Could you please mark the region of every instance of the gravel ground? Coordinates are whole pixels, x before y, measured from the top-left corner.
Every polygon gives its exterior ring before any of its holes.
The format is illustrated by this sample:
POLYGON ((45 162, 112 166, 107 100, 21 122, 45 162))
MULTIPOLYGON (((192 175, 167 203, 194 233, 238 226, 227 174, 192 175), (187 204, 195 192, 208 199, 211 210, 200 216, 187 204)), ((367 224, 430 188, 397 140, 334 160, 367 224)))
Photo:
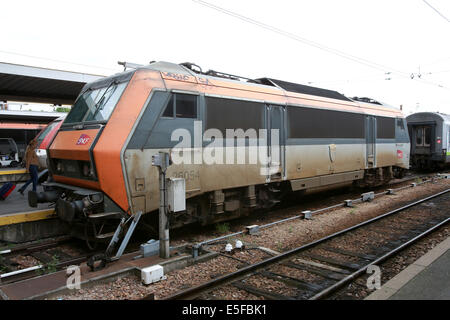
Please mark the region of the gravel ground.
POLYGON ((281 282, 257 275, 248 278, 243 281, 246 285, 249 285, 266 291, 293 297, 298 295, 298 290, 286 285, 281 282))
MULTIPOLYGON (((243 263, 231 258, 222 256, 218 256, 217 258, 178 270, 169 273, 166 280, 147 286, 141 284, 137 276, 128 276, 109 283, 99 285, 85 290, 81 289, 75 294, 55 297, 55 299, 62 298, 65 300, 76 300, 81 299, 85 300, 96 299, 104 299, 108 300, 115 299, 140 299, 151 293, 155 292, 155 299, 160 299, 176 292, 208 281, 221 275, 235 271, 242 267, 243 263)), ((267 258, 267 254, 258 250, 251 250, 247 251, 235 252, 232 257, 251 263, 257 262, 267 258)))
MULTIPOLYGON (((380 265, 382 273, 381 276, 381 285, 384 284, 422 256, 435 247, 441 242, 450 237, 450 227, 445 226, 430 235, 419 241, 411 247, 403 251, 395 257, 380 265)), ((355 282, 349 285, 329 298, 332 299, 363 299, 372 293, 374 291, 368 289, 366 285, 367 279, 367 275, 364 275, 355 282)))
POLYGON ((241 290, 233 286, 225 286, 213 292, 206 297, 205 298, 213 299, 226 300, 261 300, 261 298, 250 293, 244 290, 241 290))
MULTIPOLYGON (((310 242, 374 217, 391 209, 399 207, 408 202, 437 192, 446 189, 450 186, 450 180, 441 180, 435 183, 429 183, 400 191, 394 195, 377 198, 372 202, 359 204, 352 208, 341 208, 315 216, 310 220, 297 219, 265 229, 255 236, 242 236, 236 237, 245 243, 247 247, 258 246, 269 248, 276 251, 284 251, 310 242)), ((156 299, 160 299, 176 292, 212 279, 227 272, 232 272, 242 267, 242 263, 228 257, 218 256, 217 258, 169 273, 166 280, 147 286, 142 285, 136 276, 129 276, 107 283, 84 289, 70 295, 58 297, 64 299, 139 299, 150 293, 154 293, 156 299)), ((251 295, 236 288, 229 286, 214 293, 217 298, 238 299, 253 299, 251 295)), ((246 250, 234 253, 233 257, 252 263, 268 257, 264 252, 257 250, 246 250)), ((184 241, 199 242, 217 235, 217 231, 205 232, 199 235, 188 235, 184 241)), ((245 219, 239 224, 234 223, 233 228, 241 230, 248 224, 258 224, 260 217, 253 220, 245 219)), ((366 247, 372 247, 366 235, 365 239, 357 241, 354 245, 361 248, 363 253, 366 247)), ((265 290, 281 283, 263 278, 265 290)), ((283 214, 299 214, 298 207, 287 209, 282 209, 283 214)), ((221 244, 211 248, 218 250, 223 250, 225 244, 221 244)), ((250 280, 255 281, 252 285, 261 285, 262 281, 250 280)), ((234 240, 230 238, 230 243, 234 244, 234 240)), ((286 286, 286 290, 293 290, 286 286)))
MULTIPOLYGON (((251 245, 267 247, 277 251, 284 251, 323 237, 379 215, 390 209, 399 207, 415 199, 423 197, 448 188, 450 185, 450 180, 442 180, 433 184, 429 183, 413 188, 402 190, 395 195, 378 198, 371 202, 367 202, 358 204, 353 208, 341 208, 315 216, 310 220, 297 219, 262 230, 258 236, 252 236, 249 241, 251 245)), ((245 242, 250 236, 238 237, 245 242)))
POLYGON ((18 271, 19 270, 35 266, 41 264, 38 260, 33 257, 29 256, 16 256, 18 257, 14 257, 10 258, 10 261, 17 265, 16 267, 18 271))
MULTIPOLYGON (((50 258, 54 257, 56 262, 62 261, 71 257, 78 257, 86 252, 72 244, 63 244, 53 248, 47 249, 42 251, 43 254, 47 254, 50 258)), ((32 256, 34 254, 29 254, 27 255, 19 255, 14 257, 8 258, 10 264, 15 270, 19 270, 43 264, 45 263, 32 256)))

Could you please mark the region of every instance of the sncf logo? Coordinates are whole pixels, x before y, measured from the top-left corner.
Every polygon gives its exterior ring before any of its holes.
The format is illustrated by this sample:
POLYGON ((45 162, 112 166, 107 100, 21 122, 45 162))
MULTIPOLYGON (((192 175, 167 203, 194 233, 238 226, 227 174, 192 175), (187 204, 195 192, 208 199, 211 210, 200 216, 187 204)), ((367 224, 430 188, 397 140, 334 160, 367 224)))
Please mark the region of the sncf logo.
POLYGON ((82 134, 79 138, 76 144, 77 145, 83 145, 87 144, 90 140, 90 136, 86 135, 87 134, 82 134))
POLYGON ((397 157, 398 159, 402 159, 403 157, 403 152, 401 150, 397 150, 397 157))

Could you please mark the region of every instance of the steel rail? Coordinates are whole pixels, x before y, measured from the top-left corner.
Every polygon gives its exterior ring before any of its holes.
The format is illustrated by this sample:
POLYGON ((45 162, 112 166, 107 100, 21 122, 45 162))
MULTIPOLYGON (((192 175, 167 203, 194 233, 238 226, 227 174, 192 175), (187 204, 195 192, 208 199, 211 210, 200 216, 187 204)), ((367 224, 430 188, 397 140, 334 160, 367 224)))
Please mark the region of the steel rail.
MULTIPOLYGON (((195 244, 194 247, 198 249, 205 245, 209 245, 224 239, 231 238, 248 232, 244 230, 245 231, 240 231, 215 238, 206 240, 195 244)), ((287 222, 293 220, 299 219, 305 216, 301 214, 279 220, 266 224, 258 226, 260 230, 261 229, 268 228, 278 224, 287 222)), ((314 215, 323 212, 331 210, 336 208, 345 207, 345 201, 334 205, 318 209, 311 211, 311 215, 314 215)), ((397 182, 392 183, 389 185, 395 185, 400 184, 416 179, 428 178, 430 175, 420 175, 412 177, 404 178, 397 182)), ((420 185, 426 183, 432 182, 434 178, 441 179, 439 176, 435 175, 429 179, 423 181, 416 184, 416 185, 420 185)), ((388 194, 388 190, 386 190, 378 193, 374 193, 374 197, 388 194)), ((407 186, 393 189, 395 191, 399 191, 405 189, 411 188, 411 184, 407 186)), ((351 199, 352 203, 357 203, 362 202, 361 198, 351 199)))
MULTIPOLYGON (((35 277, 38 270, 46 270, 44 269, 50 265, 48 264, 41 264, 27 268, 17 270, 6 273, 0 274, 0 284, 7 284, 29 279, 35 277)), ((57 270, 57 271, 65 267, 72 265, 77 265, 87 261, 92 254, 85 254, 77 257, 70 258, 57 263, 52 266, 57 270)), ((100 254, 100 251, 96 252, 100 254)))
POLYGON ((329 295, 343 286, 349 282, 355 279, 365 272, 370 265, 375 265, 385 260, 394 255, 400 251, 411 245, 418 240, 419 240, 430 233, 449 222, 450 218, 447 219, 432 227, 410 240, 378 258, 369 264, 363 267, 351 274, 329 287, 323 290, 312 297, 308 300, 316 300, 321 299, 329 295))
POLYGON ((11 248, 3 247, 5 248, 0 249, 0 255, 4 257, 9 257, 18 255, 23 254, 27 254, 38 251, 52 248, 69 241, 73 239, 71 236, 63 236, 43 242, 36 242, 23 245, 19 245, 11 248))
POLYGON ((359 228, 373 223, 374 222, 403 211, 419 204, 440 196, 446 193, 450 192, 450 188, 445 190, 393 210, 353 226, 337 232, 325 237, 299 247, 290 250, 277 256, 272 257, 258 263, 244 267, 237 271, 219 277, 215 279, 188 289, 179 292, 163 299, 166 300, 171 300, 186 299, 198 296, 205 291, 210 290, 232 280, 269 265, 288 258, 300 252, 318 245, 319 244, 342 235, 359 228))
MULTIPOLYGON (((16 270, 8 273, 0 274, 0 284, 8 284, 17 282, 29 279, 39 275, 35 273, 40 271, 37 270, 44 270, 40 272, 42 272, 45 274, 49 274, 45 272, 45 268, 49 266, 48 264, 41 264, 29 268, 16 270)), ((89 259, 90 255, 83 255, 81 256, 62 261, 53 265, 57 272, 61 269, 70 265, 77 265, 83 263, 89 259)))

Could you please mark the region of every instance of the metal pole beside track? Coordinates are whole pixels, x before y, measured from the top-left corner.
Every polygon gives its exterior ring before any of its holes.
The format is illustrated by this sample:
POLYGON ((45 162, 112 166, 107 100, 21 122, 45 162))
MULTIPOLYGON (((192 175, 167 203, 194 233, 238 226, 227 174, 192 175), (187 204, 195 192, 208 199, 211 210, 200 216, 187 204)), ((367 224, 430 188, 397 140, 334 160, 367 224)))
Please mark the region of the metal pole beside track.
POLYGON ((161 171, 159 176, 160 186, 160 196, 159 219, 159 229, 160 251, 160 258, 170 258, 169 239, 169 229, 167 215, 167 195, 166 180, 166 176, 165 171, 161 171))
POLYGON ((152 165, 158 167, 159 175, 160 202, 159 209, 159 230, 160 252, 160 258, 166 259, 170 257, 169 232, 169 221, 167 216, 168 210, 168 202, 166 182, 166 172, 167 168, 171 163, 168 153, 163 152, 159 152, 159 154, 152 157, 152 165))

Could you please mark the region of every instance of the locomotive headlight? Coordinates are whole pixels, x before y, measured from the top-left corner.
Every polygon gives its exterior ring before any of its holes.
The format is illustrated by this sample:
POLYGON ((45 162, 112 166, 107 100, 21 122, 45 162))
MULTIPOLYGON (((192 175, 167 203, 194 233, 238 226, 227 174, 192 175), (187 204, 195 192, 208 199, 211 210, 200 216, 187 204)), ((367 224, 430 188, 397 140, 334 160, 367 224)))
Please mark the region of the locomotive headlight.
POLYGON ((91 175, 91 168, 90 163, 86 162, 88 163, 84 163, 83 166, 82 171, 83 169, 83 175, 87 177, 91 175))
POLYGON ((57 161, 56 168, 56 169, 58 173, 62 173, 64 172, 64 168, 61 161, 57 161))
POLYGON ((36 149, 35 151, 37 156, 39 157, 43 157, 46 156, 46 149, 36 149))

